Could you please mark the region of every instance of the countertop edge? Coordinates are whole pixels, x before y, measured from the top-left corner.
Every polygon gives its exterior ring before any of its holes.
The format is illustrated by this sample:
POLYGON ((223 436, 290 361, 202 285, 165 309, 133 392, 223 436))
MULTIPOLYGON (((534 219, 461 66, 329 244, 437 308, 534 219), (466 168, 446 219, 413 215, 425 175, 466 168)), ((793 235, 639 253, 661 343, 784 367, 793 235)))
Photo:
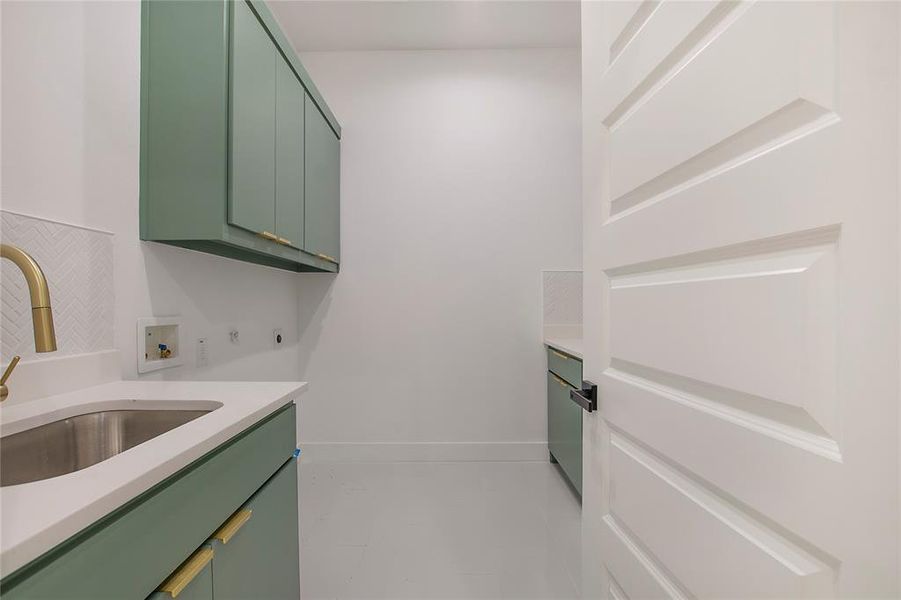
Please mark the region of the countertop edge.
POLYGON ((544 345, 556 349, 580 360, 583 360, 582 347, 582 339, 565 339, 550 337, 545 337, 543 341, 544 345))

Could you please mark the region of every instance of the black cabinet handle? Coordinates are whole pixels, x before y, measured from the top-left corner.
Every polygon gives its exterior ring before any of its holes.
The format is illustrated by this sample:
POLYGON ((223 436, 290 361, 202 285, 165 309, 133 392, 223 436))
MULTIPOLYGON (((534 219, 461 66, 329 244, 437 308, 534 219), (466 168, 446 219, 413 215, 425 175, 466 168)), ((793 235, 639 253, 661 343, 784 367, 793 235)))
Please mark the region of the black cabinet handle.
POLYGON ((597 385, 587 380, 583 380, 581 390, 574 389, 570 390, 570 399, 588 412, 592 412, 597 410, 597 385))

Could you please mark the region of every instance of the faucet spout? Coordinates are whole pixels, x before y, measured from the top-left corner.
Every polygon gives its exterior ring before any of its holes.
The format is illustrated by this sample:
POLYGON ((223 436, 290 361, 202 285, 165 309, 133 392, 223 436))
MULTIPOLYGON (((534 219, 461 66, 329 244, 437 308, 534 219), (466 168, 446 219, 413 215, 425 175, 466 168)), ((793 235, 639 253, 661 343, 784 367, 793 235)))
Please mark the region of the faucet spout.
POLYGON ((35 346, 35 350, 40 353, 57 351, 57 346, 48 283, 38 263, 28 254, 19 248, 9 244, 0 244, 0 258, 6 258, 12 261, 23 274, 28 285, 32 309, 32 320, 35 346))

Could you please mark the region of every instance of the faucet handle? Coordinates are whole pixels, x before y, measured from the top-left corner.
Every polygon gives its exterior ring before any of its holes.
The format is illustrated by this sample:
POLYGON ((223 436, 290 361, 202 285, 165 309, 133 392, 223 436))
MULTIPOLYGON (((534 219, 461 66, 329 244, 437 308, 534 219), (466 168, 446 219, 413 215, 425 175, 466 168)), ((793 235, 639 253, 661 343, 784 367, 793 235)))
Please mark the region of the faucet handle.
POLYGON ((7 398, 9 392, 6 383, 15 368, 20 360, 20 356, 15 355, 0 378, 0 403, 7 398))
POLYGON ((5 370, 3 374, 0 378, 0 385, 5 384, 8 379, 15 368, 19 362, 21 357, 17 355, 13 357, 10 363, 5 370))

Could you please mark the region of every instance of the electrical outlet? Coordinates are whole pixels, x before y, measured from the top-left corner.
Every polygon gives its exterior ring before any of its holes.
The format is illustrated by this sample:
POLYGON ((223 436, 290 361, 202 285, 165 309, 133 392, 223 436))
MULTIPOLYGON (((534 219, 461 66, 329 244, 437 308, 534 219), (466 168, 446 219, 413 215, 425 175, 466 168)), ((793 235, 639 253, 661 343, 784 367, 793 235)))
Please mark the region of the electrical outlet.
POLYGON ((208 343, 207 338, 199 338, 197 341, 197 348, 196 363, 197 367, 204 367, 209 365, 208 343))
POLYGON ((273 340, 275 347, 281 347, 284 341, 284 337, 281 328, 276 328, 273 333, 273 340))

